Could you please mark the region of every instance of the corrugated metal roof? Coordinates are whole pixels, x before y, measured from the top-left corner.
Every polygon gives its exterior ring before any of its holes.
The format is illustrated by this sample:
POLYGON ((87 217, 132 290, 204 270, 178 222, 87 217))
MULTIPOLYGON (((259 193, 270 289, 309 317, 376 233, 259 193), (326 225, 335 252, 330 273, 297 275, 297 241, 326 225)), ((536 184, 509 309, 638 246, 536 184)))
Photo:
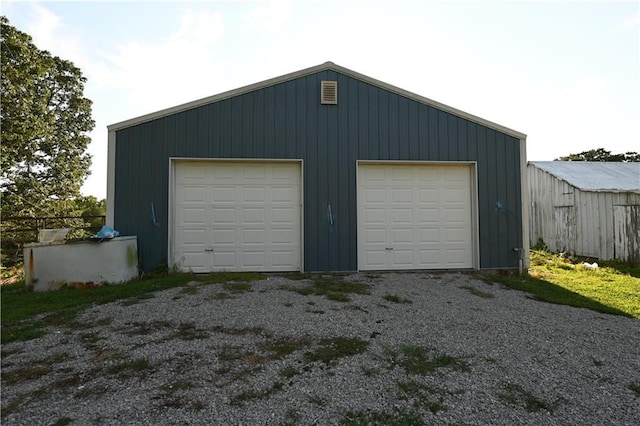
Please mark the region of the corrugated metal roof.
POLYGON ((602 162, 560 161, 555 161, 539 162, 529 162, 536 167, 549 173, 565 181, 581 190, 588 191, 617 192, 633 192, 640 193, 640 163, 602 162))

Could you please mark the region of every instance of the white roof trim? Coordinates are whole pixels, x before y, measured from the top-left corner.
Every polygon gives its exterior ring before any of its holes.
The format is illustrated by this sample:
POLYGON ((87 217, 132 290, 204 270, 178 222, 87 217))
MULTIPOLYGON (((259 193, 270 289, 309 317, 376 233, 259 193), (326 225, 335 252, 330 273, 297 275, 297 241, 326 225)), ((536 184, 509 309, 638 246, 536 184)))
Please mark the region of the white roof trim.
POLYGON ((176 106, 113 124, 108 126, 108 131, 115 131, 150 121, 226 99, 292 80, 322 71, 331 70, 343 74, 424 104, 506 134, 519 139, 526 139, 526 135, 517 131, 427 98, 386 83, 337 65, 331 62, 325 63, 253 84, 176 106))

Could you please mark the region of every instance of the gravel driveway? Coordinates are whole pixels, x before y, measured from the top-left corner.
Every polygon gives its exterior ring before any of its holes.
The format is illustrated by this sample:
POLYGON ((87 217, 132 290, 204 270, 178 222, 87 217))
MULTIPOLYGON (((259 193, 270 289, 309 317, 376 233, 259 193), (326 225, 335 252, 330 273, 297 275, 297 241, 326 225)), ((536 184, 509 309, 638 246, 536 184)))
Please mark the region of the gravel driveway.
POLYGON ((233 424, 256 425, 311 424, 595 424, 640 425, 640 320, 534 301, 527 294, 484 283, 467 274, 385 273, 348 275, 326 279, 369 284, 368 294, 347 294, 349 301, 332 300, 324 295, 308 294, 312 280, 295 280, 274 276, 247 284, 196 284, 155 293, 148 299, 125 300, 88 309, 81 314, 78 327, 53 329, 41 339, 2 345, 2 421, 4 425, 96 424, 115 425, 233 424))

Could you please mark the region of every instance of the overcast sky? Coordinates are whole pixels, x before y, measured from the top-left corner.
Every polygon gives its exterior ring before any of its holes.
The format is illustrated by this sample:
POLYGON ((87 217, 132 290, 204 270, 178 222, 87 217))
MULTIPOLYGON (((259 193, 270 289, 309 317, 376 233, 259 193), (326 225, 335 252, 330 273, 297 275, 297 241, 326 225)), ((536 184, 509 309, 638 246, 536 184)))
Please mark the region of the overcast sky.
POLYGON ((84 95, 92 100, 96 128, 91 135, 92 173, 83 187, 83 194, 105 198, 106 189, 107 125, 330 61, 353 70, 527 134, 527 155, 529 160, 551 160, 563 155, 603 147, 614 152, 640 151, 640 131, 639 2, 621 2, 494 2, 374 1, 300 1, 66 2, 20 2, 3 0, 1 12, 14 26, 32 36, 36 45, 78 65, 88 79, 84 95))

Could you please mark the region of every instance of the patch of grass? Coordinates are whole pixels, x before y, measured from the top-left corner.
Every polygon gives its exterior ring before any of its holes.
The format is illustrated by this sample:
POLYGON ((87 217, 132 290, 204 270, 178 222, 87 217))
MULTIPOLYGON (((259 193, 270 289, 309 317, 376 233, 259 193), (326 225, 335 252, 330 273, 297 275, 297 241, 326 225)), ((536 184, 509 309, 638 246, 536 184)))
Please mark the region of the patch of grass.
POLYGON ((209 329, 215 332, 231 335, 239 336, 243 336, 251 334, 256 335, 270 335, 261 327, 244 327, 238 328, 218 326, 215 326, 209 329))
POLYGON ((633 391, 636 395, 636 397, 640 397, 640 384, 638 383, 632 383, 630 384, 629 384, 628 388, 633 391))
POLYGON ((21 341, 25 341, 39 338, 47 334, 45 329, 46 325, 43 321, 38 321, 9 324, 5 324, 3 320, 1 338, 2 344, 21 341))
POLYGON ((308 396, 308 401, 311 403, 316 405, 322 407, 326 406, 328 401, 327 399, 322 397, 315 394, 308 396))
POLYGON ((52 424, 51 426, 65 426, 71 424, 73 421, 73 419, 65 416, 60 418, 53 423, 52 424))
POLYGON ((289 366, 284 368, 280 370, 279 375, 284 378, 290 379, 299 374, 300 374, 300 371, 294 367, 289 366))
POLYGON ((349 304, 344 307, 344 309, 348 310, 359 311, 364 313, 368 313, 370 312, 366 309, 358 305, 353 304, 349 304))
POLYGON ((218 359, 224 362, 236 361, 245 357, 245 353, 240 349, 242 348, 238 346, 228 345, 223 345, 219 352, 217 353, 218 359))
POLYGON ((152 294, 140 294, 142 295, 137 295, 133 297, 130 297, 124 300, 121 304, 123 306, 130 306, 141 303, 142 301, 150 299, 156 297, 152 294))
POLYGON ((285 426, 290 425, 297 425, 301 417, 300 413, 296 410, 292 408, 287 411, 284 424, 285 426))
POLYGON ((409 299, 403 298, 401 296, 393 294, 387 294, 382 298, 390 302, 400 304, 409 304, 413 302, 409 299))
POLYGON ((622 272, 612 267, 604 266, 594 270, 587 269, 579 264, 575 265, 568 259, 542 251, 531 251, 531 265, 528 276, 518 276, 509 274, 487 276, 492 280, 508 287, 530 293, 537 300, 552 303, 584 308, 604 313, 640 318, 640 280, 637 276, 640 272, 640 268, 633 268, 629 266, 622 272))
POLYGON ((71 357, 68 352, 59 352, 50 355, 41 359, 35 361, 34 363, 50 365, 64 362, 70 359, 71 359, 71 357))
POLYGON ((446 391, 438 387, 428 385, 412 381, 402 382, 397 383, 400 395, 400 399, 411 401, 413 401, 414 407, 418 408, 421 407, 427 409, 434 414, 446 408, 444 404, 444 396, 446 395, 446 391))
POLYGON ((468 290, 470 293, 476 296, 487 299, 494 298, 494 294, 487 292, 483 291, 472 286, 460 286, 459 288, 468 290))
POLYGON ((28 340, 40 337, 46 333, 46 326, 72 326, 78 313, 91 306, 122 300, 134 300, 138 302, 146 297, 153 297, 150 293, 180 286, 192 279, 192 274, 176 274, 142 281, 131 281, 127 283, 82 289, 75 289, 67 288, 55 291, 45 292, 28 292, 24 283, 0 286, 1 319, 2 327, 1 339, 3 344, 18 341, 28 340), (36 317, 44 314, 42 319, 36 317))
POLYGON ((309 345, 310 343, 307 339, 287 338, 282 338, 277 340, 268 341, 259 346, 262 350, 270 353, 270 359, 281 359, 309 345))
POLYGON ((139 358, 132 360, 126 361, 113 365, 109 366, 104 369, 105 373, 111 375, 116 375, 122 379, 127 379, 135 375, 139 375, 148 372, 153 369, 153 368, 149 361, 143 358, 139 358))
POLYGON ((29 366, 10 371, 3 370, 1 374, 3 385, 11 385, 27 381, 40 379, 42 377, 50 373, 51 369, 49 366, 35 365, 33 366, 29 366))
POLYGON ((195 286, 186 286, 185 288, 184 286, 180 292, 182 294, 190 295, 194 295, 198 293, 199 292, 199 288, 195 286))
POLYGON ((365 351, 368 345, 368 342, 355 338, 337 337, 339 338, 334 338, 324 339, 320 341, 320 346, 313 351, 305 353, 304 359, 309 362, 313 362, 320 361, 328 365, 332 364, 337 359, 349 356, 353 356, 361 353, 365 351))
POLYGON ((285 273, 277 274, 280 276, 287 279, 292 280, 301 280, 310 279, 312 278, 312 274, 307 272, 303 273, 299 272, 287 272, 289 273, 285 273))
POLYGON ((279 391, 283 389, 284 385, 280 382, 274 382, 270 388, 263 391, 252 390, 244 391, 232 398, 231 403, 232 405, 241 406, 245 403, 251 400, 258 399, 266 398, 270 396, 274 393, 279 391))
POLYGON ((340 425, 347 426, 364 426, 377 425, 400 426, 416 426, 425 425, 424 419, 418 412, 410 411, 404 411, 396 408, 392 411, 368 411, 346 412, 340 422, 340 425))
POLYGON ((369 294, 369 285, 358 282, 352 282, 344 281, 338 277, 319 277, 314 280, 312 285, 305 287, 285 287, 284 289, 295 292, 302 295, 313 295, 324 296, 329 300, 341 302, 350 302, 349 294, 369 294))
POLYGON ((403 346, 401 349, 404 357, 397 360, 397 364, 403 368, 408 373, 422 375, 426 375, 432 373, 440 368, 448 368, 459 371, 470 371, 469 366, 466 361, 444 354, 437 355, 433 357, 428 356, 428 352, 425 348, 417 346, 403 346))
POLYGON ((2 419, 9 415, 15 412, 24 407, 24 402, 26 401, 29 394, 27 393, 19 393, 12 399, 8 403, 6 397, 4 397, 2 402, 4 403, 2 407, 1 413, 2 419))
POLYGON ((378 375, 379 373, 379 369, 375 368, 361 367, 361 369, 363 373, 366 377, 373 377, 378 375))
POLYGON ((74 394, 74 398, 82 399, 92 397, 98 397, 107 393, 109 389, 105 386, 99 385, 101 386, 83 386, 78 389, 74 394))
POLYGON ((153 297, 154 292, 182 286, 191 281, 207 283, 229 283, 232 292, 246 292, 248 282, 264 279, 264 274, 239 272, 235 273, 225 272, 199 276, 193 274, 179 273, 142 280, 137 280, 115 285, 107 285, 93 288, 77 289, 68 288, 49 292, 29 292, 23 283, 0 286, 1 317, 2 329, 1 338, 3 343, 28 340, 40 337, 45 334, 47 326, 72 326, 78 313, 91 306, 122 300, 123 305, 129 306, 153 297), (36 315, 47 314, 44 319, 35 320, 36 315))
POLYGON ((205 339, 209 337, 209 335, 207 331, 197 328, 193 322, 189 322, 187 323, 182 323, 178 326, 178 330, 173 333, 171 338, 176 337, 182 340, 196 340, 205 339))
POLYGON ((225 290, 233 294, 239 294, 247 292, 252 291, 252 284, 248 282, 226 282, 221 285, 225 290))
POLYGON ((234 297, 228 293, 226 292, 217 292, 212 295, 207 297, 207 300, 222 300, 233 299, 234 297))
POLYGON ((91 332, 81 333, 79 336, 79 340, 82 342, 85 347, 91 349, 96 347, 98 342, 104 339, 97 332, 93 331, 91 332))
POLYGON ((542 400, 537 397, 530 392, 525 390, 517 384, 505 383, 502 387, 502 391, 498 395, 502 400, 510 404, 523 407, 527 412, 534 412, 544 410, 551 412, 554 408, 553 405, 542 400))

